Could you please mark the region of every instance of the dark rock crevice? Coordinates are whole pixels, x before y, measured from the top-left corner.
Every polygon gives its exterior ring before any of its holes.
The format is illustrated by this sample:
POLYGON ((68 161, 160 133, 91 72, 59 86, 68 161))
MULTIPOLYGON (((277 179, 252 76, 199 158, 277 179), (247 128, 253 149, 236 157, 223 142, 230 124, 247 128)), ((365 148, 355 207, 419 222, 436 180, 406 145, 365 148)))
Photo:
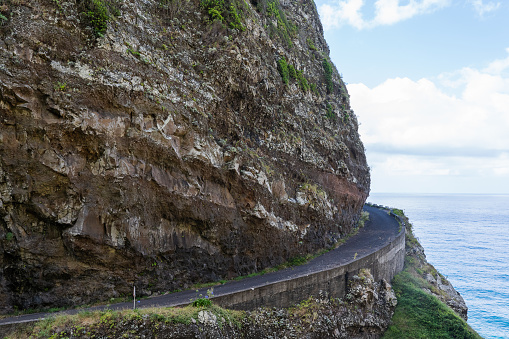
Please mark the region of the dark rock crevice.
POLYGON ((10 20, 0 27, 0 217, 0 310, 72 305, 129 294, 134 282, 144 294, 185 288, 194 283, 235 277, 278 264, 293 257, 329 247, 352 230, 369 191, 369 170, 357 131, 357 121, 349 106, 347 90, 334 66, 332 74, 334 92, 328 95, 323 63, 329 52, 313 1, 287 2, 279 6, 287 21, 296 27, 289 44, 280 33, 271 36, 268 28, 275 18, 247 3, 242 11, 243 32, 207 20, 208 15, 196 1, 183 2, 178 15, 171 15, 175 9, 160 12, 157 1, 124 1, 102 37, 92 33, 75 1, 36 1, 6 1, 10 20), (284 84, 277 68, 277 61, 284 56, 317 90, 302 89, 295 78, 284 84), (327 102, 335 115, 327 116, 327 102))

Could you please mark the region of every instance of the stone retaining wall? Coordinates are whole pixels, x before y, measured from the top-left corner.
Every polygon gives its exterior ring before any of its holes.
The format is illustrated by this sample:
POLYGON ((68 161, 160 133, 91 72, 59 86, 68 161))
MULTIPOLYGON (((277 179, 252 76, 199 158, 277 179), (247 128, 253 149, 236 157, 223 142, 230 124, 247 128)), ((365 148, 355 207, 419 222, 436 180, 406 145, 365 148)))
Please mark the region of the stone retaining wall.
MULTIPOLYGON (((390 282, 394 276, 403 269, 405 252, 405 228, 402 226, 402 230, 394 240, 377 251, 341 266, 295 278, 276 282, 254 289, 249 289, 214 298, 214 303, 220 306, 235 309, 248 310, 260 307, 289 307, 311 296, 318 296, 320 291, 325 292, 331 297, 342 298, 347 294, 348 278, 357 274, 362 269, 369 269, 376 281, 383 279, 390 282)), ((396 219, 400 217, 393 215, 396 219)))

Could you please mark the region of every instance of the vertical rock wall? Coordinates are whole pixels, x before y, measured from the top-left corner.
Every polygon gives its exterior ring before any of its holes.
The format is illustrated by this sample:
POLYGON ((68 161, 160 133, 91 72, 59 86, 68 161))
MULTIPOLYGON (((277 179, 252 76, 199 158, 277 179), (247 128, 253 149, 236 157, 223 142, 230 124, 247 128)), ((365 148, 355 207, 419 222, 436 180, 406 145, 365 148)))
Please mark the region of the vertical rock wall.
POLYGON ((188 287, 192 283, 229 278, 250 273, 317 249, 328 247, 353 229, 369 189, 369 171, 346 89, 331 61, 313 1, 227 2, 221 20, 213 16, 207 2, 176 0, 95 0, 0 0, 0 54, 0 310, 5 313, 17 308, 72 305, 129 294, 134 282, 146 294, 188 287), (107 18, 94 16, 100 12, 96 3, 102 4, 107 18), (288 76, 281 66, 287 64, 288 76))

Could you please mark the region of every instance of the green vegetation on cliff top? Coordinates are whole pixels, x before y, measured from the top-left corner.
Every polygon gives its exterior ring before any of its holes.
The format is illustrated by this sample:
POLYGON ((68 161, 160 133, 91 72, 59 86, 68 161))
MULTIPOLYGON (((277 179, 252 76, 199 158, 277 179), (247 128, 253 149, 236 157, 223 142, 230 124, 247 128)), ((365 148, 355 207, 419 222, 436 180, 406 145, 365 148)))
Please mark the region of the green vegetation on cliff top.
MULTIPOLYGON (((437 291, 436 287, 425 280, 422 274, 429 273, 435 276, 439 274, 430 264, 419 265, 419 258, 406 254, 404 270, 393 278, 392 286, 396 294, 398 302, 392 321, 392 325, 388 329, 383 337, 385 339, 412 339, 449 338, 453 339, 466 338, 482 338, 459 316, 450 308, 435 296, 424 291, 437 291)), ((406 249, 411 248, 419 244, 412 232, 412 226, 401 210, 394 209, 394 213, 406 219, 406 249)))
POLYGON ((434 296, 426 293, 421 289, 423 282, 411 273, 411 268, 407 267, 404 271, 397 275, 393 281, 393 287, 397 295, 398 303, 395 313, 392 319, 393 323, 386 332, 383 338, 387 339, 396 338, 400 339, 407 338, 411 339, 448 338, 454 339, 463 338, 481 338, 472 328, 451 309, 434 296))
POLYGON ((170 308, 153 308, 130 310, 83 311, 75 315, 62 314, 47 318, 36 323, 29 323, 18 328, 5 338, 95 338, 118 338, 122 337, 131 338, 138 337, 139 332, 143 332, 144 328, 148 328, 150 333, 154 333, 162 328, 177 325, 190 325, 200 318, 200 312, 206 311, 215 317, 215 322, 220 328, 226 325, 240 329, 242 321, 246 316, 245 312, 225 309, 214 305, 207 306, 193 306, 170 308))

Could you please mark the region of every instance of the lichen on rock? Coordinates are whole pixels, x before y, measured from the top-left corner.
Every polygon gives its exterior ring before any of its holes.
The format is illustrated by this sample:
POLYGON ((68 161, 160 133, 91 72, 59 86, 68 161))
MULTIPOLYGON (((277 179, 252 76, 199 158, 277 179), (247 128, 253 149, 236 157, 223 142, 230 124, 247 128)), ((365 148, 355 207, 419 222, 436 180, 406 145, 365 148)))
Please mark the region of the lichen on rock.
POLYGON ((331 246, 354 227, 369 190, 369 170, 346 88, 330 59, 316 8, 311 0, 299 2, 258 1, 246 2, 230 0, 225 20, 217 20, 200 1, 108 0, 93 1, 97 6, 83 6, 91 1, 3 0, 0 34, 0 312, 9 312, 14 309, 65 306, 129 295, 134 283, 145 295, 185 288, 194 283, 231 278, 273 266, 291 258, 331 246), (276 64, 282 57, 296 72, 285 85, 276 64), (302 189, 303 184, 320 188, 319 195, 302 189), (331 65, 330 72, 324 69, 325 62, 331 65))

